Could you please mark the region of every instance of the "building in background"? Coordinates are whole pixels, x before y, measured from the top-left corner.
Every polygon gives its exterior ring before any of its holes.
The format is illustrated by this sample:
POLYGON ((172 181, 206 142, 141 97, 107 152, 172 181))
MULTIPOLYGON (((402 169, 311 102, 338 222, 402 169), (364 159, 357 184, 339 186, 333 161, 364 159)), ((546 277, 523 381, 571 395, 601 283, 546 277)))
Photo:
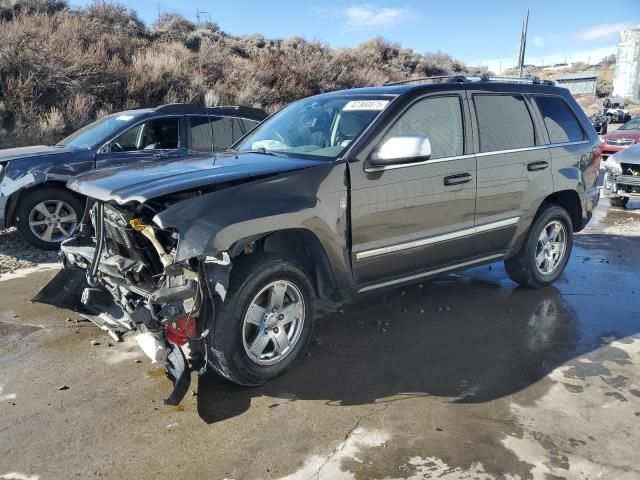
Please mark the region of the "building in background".
POLYGON ((562 87, 567 88, 574 95, 596 95, 596 89, 598 76, 598 72, 579 72, 575 73, 569 73, 559 74, 556 79, 557 84, 562 87))
POLYGON ((620 97, 630 100, 640 100, 640 28, 636 29, 628 30, 620 32, 620 40, 617 50, 615 76, 613 82, 613 94, 620 97))

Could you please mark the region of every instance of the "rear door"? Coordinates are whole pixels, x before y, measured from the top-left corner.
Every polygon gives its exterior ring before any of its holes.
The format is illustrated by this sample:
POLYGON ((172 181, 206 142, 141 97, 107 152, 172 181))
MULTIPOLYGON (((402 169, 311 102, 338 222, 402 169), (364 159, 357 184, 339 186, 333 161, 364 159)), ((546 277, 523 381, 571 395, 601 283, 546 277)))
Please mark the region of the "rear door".
MULTIPOLYGON (((357 283, 361 285, 393 277, 400 279, 413 273, 432 269, 437 266, 455 262, 468 257, 470 253, 474 222, 476 185, 475 176, 476 171, 475 156, 466 154, 471 145, 464 133, 471 130, 464 99, 464 92, 457 91, 420 97, 409 104, 391 125, 373 141, 375 148, 391 137, 426 136, 430 141, 432 154, 428 160, 376 167, 354 163, 351 169, 351 212, 353 264, 357 283)), ((365 290, 374 286, 360 288, 365 290)))
POLYGON ((139 123, 131 127, 101 147, 96 158, 96 168, 124 165, 145 160, 160 160, 179 157, 187 154, 182 133, 184 129, 182 116, 170 116, 150 119, 139 123))
POLYGON ((500 90, 501 86, 488 84, 469 90, 469 100, 474 126, 477 163, 477 193, 475 223, 476 232, 472 247, 473 255, 501 252, 510 246, 519 225, 528 225, 541 201, 553 191, 550 154, 542 130, 529 99, 518 87, 500 90))

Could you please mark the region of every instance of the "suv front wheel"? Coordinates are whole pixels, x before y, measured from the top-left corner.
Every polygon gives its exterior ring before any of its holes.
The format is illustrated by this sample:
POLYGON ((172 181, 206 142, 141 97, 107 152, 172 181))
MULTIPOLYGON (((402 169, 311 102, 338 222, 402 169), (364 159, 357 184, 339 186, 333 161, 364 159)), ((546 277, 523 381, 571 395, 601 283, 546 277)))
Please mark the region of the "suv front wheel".
POLYGON ((535 219, 518 253, 514 256, 505 260, 505 267, 510 278, 519 285, 531 288, 541 288, 552 284, 563 272, 569 259, 573 243, 573 232, 571 219, 565 209, 556 205, 546 204, 535 219))
POLYGON ((303 269, 296 264, 270 254, 255 254, 235 260, 229 286, 224 303, 218 302, 209 341, 209 362, 218 373, 236 383, 244 385, 260 385, 279 375, 291 366, 305 347, 311 335, 314 322, 314 295, 312 286, 303 269))

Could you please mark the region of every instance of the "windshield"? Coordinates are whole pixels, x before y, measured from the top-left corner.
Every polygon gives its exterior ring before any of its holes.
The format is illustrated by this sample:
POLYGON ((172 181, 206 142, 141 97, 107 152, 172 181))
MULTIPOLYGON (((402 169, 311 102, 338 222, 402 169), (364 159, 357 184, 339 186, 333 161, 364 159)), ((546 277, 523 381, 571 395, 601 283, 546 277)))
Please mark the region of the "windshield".
POLYGON ((262 124, 236 146, 238 151, 258 151, 264 153, 317 157, 332 159, 337 159, 390 102, 389 98, 365 96, 336 96, 321 98, 313 97, 293 103, 262 124))
POLYGON ((640 117, 636 117, 625 124, 618 129, 620 130, 640 130, 640 117))
POLYGON ((90 148, 110 139, 111 135, 130 122, 135 118, 135 115, 117 114, 102 118, 80 129, 67 137, 56 144, 59 147, 69 146, 81 148, 90 148))

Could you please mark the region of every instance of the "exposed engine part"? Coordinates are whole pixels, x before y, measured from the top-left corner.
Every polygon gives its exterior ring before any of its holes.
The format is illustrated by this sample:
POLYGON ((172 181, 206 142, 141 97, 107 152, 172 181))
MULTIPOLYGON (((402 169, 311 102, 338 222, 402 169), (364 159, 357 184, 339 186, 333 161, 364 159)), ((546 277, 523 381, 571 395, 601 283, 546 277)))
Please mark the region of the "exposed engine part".
POLYGON ((152 244, 158 254, 160 258, 161 262, 165 267, 173 263, 173 257, 165 251, 163 247, 156 237, 153 227, 143 224, 141 220, 136 218, 129 221, 129 223, 134 230, 138 231, 148 239, 152 244))

